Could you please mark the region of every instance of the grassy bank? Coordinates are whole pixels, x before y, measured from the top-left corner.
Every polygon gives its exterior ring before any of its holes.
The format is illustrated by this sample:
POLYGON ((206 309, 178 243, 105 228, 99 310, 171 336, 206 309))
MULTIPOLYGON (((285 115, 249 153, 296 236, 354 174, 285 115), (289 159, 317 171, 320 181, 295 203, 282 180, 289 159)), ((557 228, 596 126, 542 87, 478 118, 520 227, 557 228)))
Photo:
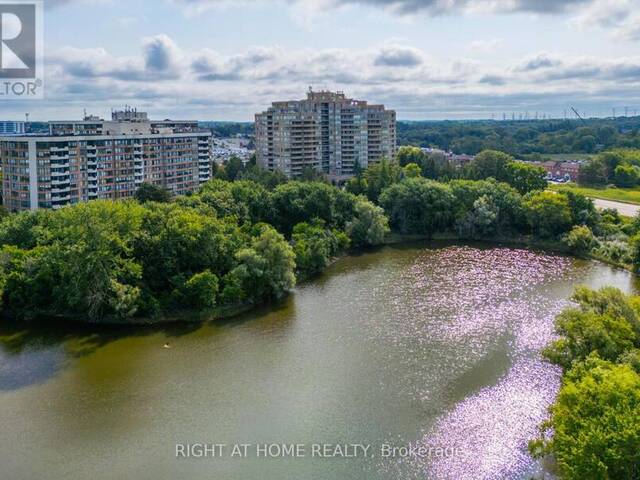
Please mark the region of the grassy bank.
POLYGON ((556 184, 549 185, 549 189, 556 191, 561 191, 568 190, 588 196, 588 197, 640 205, 640 187, 630 188, 604 187, 600 188, 590 187, 583 187, 570 183, 558 185, 556 184))

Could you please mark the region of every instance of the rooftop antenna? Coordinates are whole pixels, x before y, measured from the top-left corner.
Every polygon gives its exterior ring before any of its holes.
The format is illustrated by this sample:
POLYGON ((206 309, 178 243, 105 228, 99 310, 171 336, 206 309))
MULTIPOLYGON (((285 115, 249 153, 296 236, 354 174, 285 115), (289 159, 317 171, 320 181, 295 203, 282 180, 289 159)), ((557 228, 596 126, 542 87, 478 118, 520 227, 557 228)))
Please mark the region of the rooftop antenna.
POLYGON ((29 115, 30 115, 29 113, 25 113, 25 119, 27 120, 25 120, 28 124, 29 120, 29 115))

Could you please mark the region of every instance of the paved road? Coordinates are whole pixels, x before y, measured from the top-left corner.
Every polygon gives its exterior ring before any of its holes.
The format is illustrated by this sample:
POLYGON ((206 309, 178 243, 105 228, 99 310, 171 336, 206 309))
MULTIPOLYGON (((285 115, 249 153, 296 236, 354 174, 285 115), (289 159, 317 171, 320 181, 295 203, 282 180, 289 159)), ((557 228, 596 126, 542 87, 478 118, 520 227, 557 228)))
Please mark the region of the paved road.
POLYGON ((640 205, 636 205, 607 200, 599 199, 593 199, 595 204, 597 208, 612 208, 617 210, 621 215, 631 217, 635 216, 640 210, 640 205))

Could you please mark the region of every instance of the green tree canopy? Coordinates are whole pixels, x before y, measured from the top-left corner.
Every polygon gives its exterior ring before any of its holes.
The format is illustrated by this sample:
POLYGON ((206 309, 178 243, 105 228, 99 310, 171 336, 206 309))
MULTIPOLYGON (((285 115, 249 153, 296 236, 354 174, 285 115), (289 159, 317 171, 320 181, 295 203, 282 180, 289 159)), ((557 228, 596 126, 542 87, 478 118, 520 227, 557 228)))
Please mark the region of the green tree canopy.
POLYGON ((159 202, 165 203, 171 201, 171 192, 164 187, 157 185, 149 183, 142 183, 138 188, 135 193, 135 199, 142 203, 150 201, 159 202))
POLYGON ((507 176, 507 166, 514 161, 513 157, 503 152, 494 150, 485 150, 478 154, 470 165, 471 170, 474 178, 479 179, 493 178, 500 181, 506 180, 507 176))
POLYGON ((568 199, 564 195, 551 192, 535 192, 527 195, 524 203, 527 219, 532 230, 541 237, 553 237, 568 231, 572 225, 572 214, 568 199))
POLYGON ((370 202, 361 196, 356 202, 354 219, 347 224, 346 231, 354 247, 365 247, 379 245, 383 243, 386 235, 389 231, 389 223, 383 209, 370 202))
POLYGON ((544 190, 547 188, 546 171, 541 167, 521 162, 514 161, 507 164, 505 168, 505 181, 515 188, 522 194, 537 190, 544 190))
POLYGON ((425 234, 430 235, 438 231, 446 229, 451 226, 453 219, 453 209, 455 205, 455 198, 452 193, 450 187, 424 178, 411 178, 392 185, 384 190, 380 198, 380 203, 389 217, 391 225, 401 233, 410 234, 425 234))
POLYGON ((617 365, 590 355, 583 364, 578 365, 566 375, 556 401, 550 410, 551 418, 543 427, 544 436, 529 446, 536 457, 551 453, 557 462, 561 478, 568 480, 601 479, 637 479, 640 471, 640 375, 628 364, 617 365))
POLYGON ((413 146, 402 146, 398 149, 397 158, 398 164, 402 167, 404 167, 411 163, 421 165, 425 158, 425 154, 421 148, 413 146))

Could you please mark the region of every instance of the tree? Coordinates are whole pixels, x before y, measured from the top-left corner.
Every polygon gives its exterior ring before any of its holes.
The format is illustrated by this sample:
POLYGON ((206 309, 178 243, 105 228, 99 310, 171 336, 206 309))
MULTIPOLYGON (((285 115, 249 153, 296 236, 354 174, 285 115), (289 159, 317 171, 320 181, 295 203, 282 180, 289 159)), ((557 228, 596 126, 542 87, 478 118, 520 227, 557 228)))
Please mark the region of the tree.
POLYGON ((597 156, 597 162, 605 166, 606 177, 608 181, 612 181, 614 179, 615 171, 617 167, 625 162, 624 156, 621 151, 611 151, 607 152, 603 152, 597 156))
POLYGON ((361 175, 357 175, 349 179, 346 183, 345 187, 346 191, 357 196, 362 195, 367 195, 368 189, 368 185, 367 181, 362 174, 361 175))
POLYGON ((572 225, 572 221, 571 210, 566 196, 550 192, 537 192, 528 194, 525 198, 524 205, 527 219, 532 230, 538 235, 542 237, 552 237, 563 233, 570 229, 572 225))
POLYGON ((233 216, 241 222, 250 222, 254 223, 265 221, 271 214, 268 190, 260 184, 247 180, 239 180, 232 182, 214 179, 202 185, 194 200, 200 200, 214 209, 219 217, 233 216))
POLYGON ((165 203, 170 202, 172 196, 170 191, 164 187, 148 183, 142 183, 138 188, 135 193, 135 199, 142 203, 150 201, 165 203))
POLYGON ((543 425, 541 438, 529 445, 534 456, 540 457, 551 454, 557 463, 561 478, 568 480, 601 479, 638 479, 640 474, 640 375, 628 364, 617 365, 592 356, 583 363, 573 368, 565 377, 555 404, 550 409, 551 419, 543 425))
POLYGON ((346 228, 346 232, 351 240, 352 245, 358 248, 379 245, 383 243, 386 235, 389 231, 389 222, 382 209, 362 197, 356 201, 354 219, 347 224, 346 228))
POLYGON ((573 150, 577 152, 592 153, 596 149, 597 143, 595 136, 591 135, 586 135, 576 139, 573 144, 573 150))
POLYGON ((640 332, 640 322, 637 314, 629 299, 617 289, 608 286, 597 291, 582 287, 578 287, 573 296, 573 300, 578 303, 578 307, 564 310, 555 320, 555 328, 562 337, 551 343, 544 351, 544 357, 568 370, 575 362, 584 361, 592 352, 596 352, 604 360, 617 361, 620 355, 637 345, 640 332))
POLYGON ((314 182, 327 182, 327 177, 319 170, 315 168, 308 166, 303 167, 303 168, 299 178, 301 181, 314 182))
POLYGON ((604 185, 607 181, 607 169, 602 159, 597 158, 595 159, 591 159, 585 163, 580 168, 578 178, 578 183, 582 185, 604 185))
POLYGON ((572 223, 576 225, 585 225, 594 230, 598 229, 601 223, 601 216, 598 212, 592 199, 591 199, 580 193, 576 193, 571 190, 565 190, 560 193, 566 197, 571 211, 572 223))
POLYGON ((465 216, 460 219, 456 222, 458 230, 461 236, 471 238, 493 236, 497 231, 499 211, 495 204, 485 195, 476 200, 473 205, 473 209, 467 212, 465 216))
MULTIPOLYGON (((295 254, 282 235, 269 225, 263 224, 256 227, 257 234, 253 239, 250 247, 239 250, 236 256, 238 264, 231 272, 227 279, 235 283, 234 288, 237 288, 253 302, 258 303, 279 299, 295 285, 295 254)), ((224 295, 228 298, 228 294, 224 295)))
POLYGON ((613 180, 616 186, 623 188, 630 188, 638 184, 640 180, 640 168, 630 165, 626 164, 622 164, 617 166, 614 171, 613 180))
POLYGON ((509 163, 505 166, 505 181, 516 189, 522 194, 537 190, 545 190, 547 187, 546 172, 543 168, 525 163, 513 161, 509 163))
POLYGON ((456 200, 454 210, 456 224, 463 235, 473 236, 477 233, 476 229, 478 226, 473 218, 475 208, 479 206, 475 204, 481 197, 486 197, 486 207, 491 206, 491 210, 495 212, 497 216, 493 225, 496 234, 500 235, 509 232, 517 232, 525 229, 527 225, 522 196, 510 185, 490 179, 481 181, 455 180, 449 183, 456 200))
POLYGON ((380 203, 389 217, 392 228, 404 234, 424 234, 431 235, 436 232, 450 227, 453 219, 453 208, 455 204, 455 199, 449 187, 434 181, 421 178, 411 178, 392 185, 384 190, 380 198, 380 203))
POLYGON ((312 224, 306 223, 301 223, 296 225, 293 230, 292 239, 292 244, 296 259, 296 264, 297 270, 302 277, 309 277, 318 273, 326 268, 331 258, 341 251, 345 250, 349 244, 349 239, 344 233, 334 230, 326 229, 322 221, 317 221, 312 224))
POLYGON ((281 171, 277 169, 273 171, 267 170, 257 165, 253 165, 249 164, 247 168, 239 173, 236 180, 243 180, 255 182, 270 190, 281 184, 286 183, 288 180, 285 174, 281 171))
POLYGON ((474 178, 479 179, 493 178, 500 181, 506 180, 507 176, 507 166, 514 161, 513 157, 503 152, 492 150, 485 150, 478 154, 470 165, 471 170, 474 178))
POLYGON ((630 243, 632 251, 632 261, 635 272, 640 272, 640 233, 636 233, 630 240, 630 243))
POLYGON ((385 159, 368 167, 363 174, 366 181, 367 190, 366 194, 370 201, 377 202, 380 195, 383 190, 391 185, 400 181, 403 176, 403 172, 398 163, 392 162, 385 159))
POLYGON ((224 165, 224 171, 225 179, 231 181, 235 181, 244 170, 244 165, 243 161, 239 158, 235 156, 231 156, 228 161, 224 165))
POLYGON ((404 167, 411 163, 421 165, 425 157, 425 153, 419 147, 411 146, 401 146, 398 150, 397 158, 398 164, 402 167, 404 167))
POLYGON ((421 175, 421 168, 415 163, 408 163, 403 169, 403 171, 405 178, 413 178, 420 177, 421 175))
POLYGON ((219 282, 218 277, 209 270, 206 270, 202 272, 194 274, 184 285, 180 290, 181 303, 186 306, 199 310, 215 307, 219 288, 219 282))
POLYGON ((275 188, 270 196, 271 217, 270 222, 279 231, 287 236, 291 234, 293 228, 297 223, 307 222, 317 219, 324 221, 328 228, 343 230, 347 222, 352 220, 356 197, 349 193, 345 192, 325 183, 315 182, 308 182, 292 181, 275 188))

